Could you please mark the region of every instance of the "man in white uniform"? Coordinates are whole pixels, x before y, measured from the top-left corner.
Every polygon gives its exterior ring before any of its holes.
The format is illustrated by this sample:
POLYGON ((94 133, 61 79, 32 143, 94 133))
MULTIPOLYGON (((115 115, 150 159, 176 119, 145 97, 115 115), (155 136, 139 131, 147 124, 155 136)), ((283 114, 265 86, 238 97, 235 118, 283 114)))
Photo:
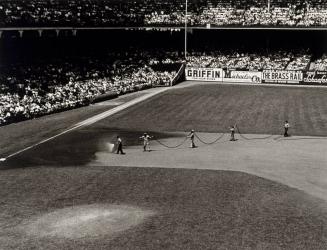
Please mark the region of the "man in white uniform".
POLYGON ((154 138, 146 133, 144 133, 144 135, 139 138, 143 140, 143 152, 149 151, 150 153, 149 144, 149 140, 152 138, 154 138))

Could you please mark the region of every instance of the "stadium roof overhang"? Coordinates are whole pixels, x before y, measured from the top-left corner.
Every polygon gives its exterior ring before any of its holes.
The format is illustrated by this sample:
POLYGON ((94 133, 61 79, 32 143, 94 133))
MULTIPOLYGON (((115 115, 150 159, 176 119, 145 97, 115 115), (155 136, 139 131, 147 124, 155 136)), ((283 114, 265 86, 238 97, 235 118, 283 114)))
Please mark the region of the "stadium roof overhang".
MULTIPOLYGON (((161 26, 156 27, 156 26, 149 27, 143 26, 145 27, 70 27, 65 27, 0 27, 0 31, 17 31, 50 30, 160 30, 164 31, 169 30, 184 30, 186 27, 178 26, 161 26)), ((306 30, 311 31, 315 30, 319 31, 323 31, 327 30, 327 26, 321 27, 216 27, 212 26, 210 27, 189 27, 186 29, 190 30, 194 29, 195 30, 306 30)))

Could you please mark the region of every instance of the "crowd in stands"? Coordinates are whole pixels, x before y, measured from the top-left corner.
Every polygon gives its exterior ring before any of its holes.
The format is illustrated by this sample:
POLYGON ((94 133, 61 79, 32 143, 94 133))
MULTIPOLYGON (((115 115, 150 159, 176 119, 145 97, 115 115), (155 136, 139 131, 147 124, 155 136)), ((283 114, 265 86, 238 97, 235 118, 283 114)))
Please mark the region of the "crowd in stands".
POLYGON ((155 86, 170 85, 180 65, 176 64, 175 60, 167 58, 163 61, 160 59, 156 59, 156 65, 151 66, 150 58, 148 54, 136 55, 125 54, 124 57, 117 55, 108 55, 110 58, 115 58, 109 62, 102 60, 81 60, 77 63, 64 61, 67 63, 59 62, 55 64, 23 65, 2 67, 0 71, 0 125, 6 124, 12 122, 36 117, 89 104, 95 98, 103 94, 108 93, 119 95, 155 86))
POLYGON ((327 55, 324 55, 320 58, 316 59, 313 63, 313 67, 312 69, 316 71, 327 71, 327 55))
POLYGON ((296 53, 281 51, 266 53, 263 52, 243 53, 233 51, 231 52, 221 52, 217 51, 215 52, 207 53, 203 53, 195 52, 190 55, 188 59, 188 66, 193 67, 205 67, 222 68, 244 70, 251 70, 253 71, 266 69, 293 70, 306 70, 310 65, 311 56, 308 52, 304 51, 296 53))
MULTIPOLYGON (((183 25, 185 18, 185 0, 176 0, 168 2, 164 0, 136 0, 132 1, 116 0, 107 1, 105 0, 2 0, 0 3, 0 27, 19 26, 83 26, 87 27, 92 26, 158 26, 162 25, 171 26, 179 26, 183 25)), ((277 0, 271 0, 269 6, 266 0, 239 0, 235 1, 229 0, 189 0, 188 11, 188 19, 189 25, 196 26, 201 26, 209 24, 220 26, 228 26, 232 25, 243 26, 310 26, 323 26, 327 25, 327 2, 322 0, 289 0, 285 1, 277 0)))

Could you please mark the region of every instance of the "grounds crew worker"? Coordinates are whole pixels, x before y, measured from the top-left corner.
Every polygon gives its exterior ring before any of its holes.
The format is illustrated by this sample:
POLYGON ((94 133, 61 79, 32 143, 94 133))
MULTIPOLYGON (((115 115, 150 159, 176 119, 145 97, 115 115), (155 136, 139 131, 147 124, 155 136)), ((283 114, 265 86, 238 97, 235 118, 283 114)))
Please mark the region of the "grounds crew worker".
POLYGON ((154 138, 146 133, 144 133, 143 136, 142 136, 139 138, 143 140, 143 152, 148 151, 150 152, 149 145, 149 140, 152 138, 154 138))
POLYGON ((121 136, 117 136, 117 153, 116 151, 117 154, 121 153, 122 154, 126 154, 123 152, 122 145, 122 141, 120 137, 121 136))
POLYGON ((286 120, 284 124, 284 137, 288 137, 289 136, 288 131, 290 127, 290 125, 287 120, 286 120))
POLYGON ((230 128, 231 136, 230 141, 236 141, 235 136, 235 126, 231 125, 230 128))
POLYGON ((194 141, 195 135, 193 128, 190 133, 187 137, 190 138, 191 142, 190 148, 191 147, 192 148, 196 148, 194 141))

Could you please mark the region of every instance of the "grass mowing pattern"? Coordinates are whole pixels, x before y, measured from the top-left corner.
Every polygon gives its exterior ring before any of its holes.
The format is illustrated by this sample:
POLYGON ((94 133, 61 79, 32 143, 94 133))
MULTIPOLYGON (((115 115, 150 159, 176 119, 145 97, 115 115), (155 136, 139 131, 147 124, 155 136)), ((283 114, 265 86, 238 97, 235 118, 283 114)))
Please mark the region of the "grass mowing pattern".
POLYGON ((326 249, 327 245, 325 231, 327 220, 326 207, 325 203, 304 193, 277 183, 239 172, 174 169, 102 167, 95 167, 91 169, 79 168, 34 168, 2 171, 0 178, 1 211, 0 216, 0 244, 3 249, 326 249), (126 231, 114 238, 108 237, 87 237, 77 240, 72 240, 52 237, 40 238, 27 235, 19 228, 28 223, 34 218, 67 207, 84 205, 86 204, 108 204, 136 206, 154 211, 155 215, 144 223, 126 231))
POLYGON ((292 126, 290 132, 294 135, 315 135, 323 136, 327 135, 327 89, 319 88, 301 88, 287 87, 222 85, 206 84, 183 88, 173 89, 134 106, 99 123, 98 126, 106 126, 124 129, 132 129, 152 131, 188 131, 192 129, 204 132, 227 132, 230 125, 237 123, 243 133, 266 134, 282 134, 284 121, 288 120, 292 126))

